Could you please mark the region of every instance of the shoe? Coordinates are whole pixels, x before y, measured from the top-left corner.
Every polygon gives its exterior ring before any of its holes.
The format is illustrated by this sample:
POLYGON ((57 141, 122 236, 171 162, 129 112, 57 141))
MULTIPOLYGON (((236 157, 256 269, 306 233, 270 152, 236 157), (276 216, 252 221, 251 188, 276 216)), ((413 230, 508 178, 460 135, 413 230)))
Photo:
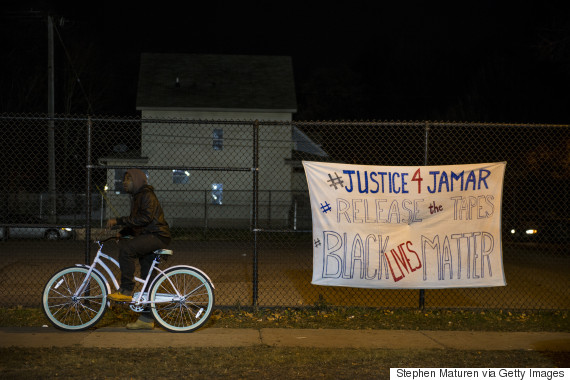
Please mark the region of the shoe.
POLYGON ((116 292, 108 295, 108 298, 113 301, 122 302, 128 302, 132 301, 132 292, 129 292, 122 289, 120 289, 116 292))
POLYGON ((127 329, 132 330, 153 330, 154 328, 154 321, 146 322, 142 321, 139 319, 133 323, 128 323, 126 326, 127 329))

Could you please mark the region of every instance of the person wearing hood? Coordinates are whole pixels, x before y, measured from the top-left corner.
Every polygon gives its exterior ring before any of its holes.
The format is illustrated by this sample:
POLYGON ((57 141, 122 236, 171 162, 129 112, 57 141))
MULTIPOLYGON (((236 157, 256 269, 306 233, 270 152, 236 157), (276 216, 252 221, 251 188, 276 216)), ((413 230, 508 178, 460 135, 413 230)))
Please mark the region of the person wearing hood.
MULTIPOLYGON (((134 237, 130 239, 119 239, 119 261, 121 273, 121 283, 118 291, 109 295, 110 300, 122 302, 131 302, 135 285, 134 275, 135 271, 135 260, 139 259, 141 278, 146 278, 154 258, 152 254, 155 250, 167 247, 171 239, 169 226, 164 217, 164 213, 152 186, 148 185, 145 173, 138 169, 128 169, 123 178, 123 189, 131 195, 131 208, 130 215, 109 219, 107 223, 107 229, 116 225, 121 227, 120 235, 134 237)), ((136 322, 127 324, 127 329, 154 329, 154 321, 150 312, 143 312, 136 322)))

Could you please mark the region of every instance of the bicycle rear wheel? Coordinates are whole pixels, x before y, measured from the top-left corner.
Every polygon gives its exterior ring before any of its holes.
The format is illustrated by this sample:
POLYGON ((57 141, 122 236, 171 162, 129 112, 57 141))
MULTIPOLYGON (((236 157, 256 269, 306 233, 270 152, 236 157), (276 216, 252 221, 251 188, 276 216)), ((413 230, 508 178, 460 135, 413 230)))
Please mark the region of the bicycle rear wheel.
POLYGON ((97 323, 102 317, 107 306, 107 289, 104 281, 98 273, 92 272, 85 287, 81 293, 76 295, 75 294, 83 282, 87 275, 88 269, 80 267, 70 267, 62 270, 53 275, 47 283, 44 289, 42 300, 42 308, 44 313, 51 323, 57 328, 69 331, 79 331, 87 329, 97 323))
POLYGON ((156 321, 167 330, 174 332, 191 332, 203 326, 210 317, 214 304, 214 294, 213 287, 208 279, 198 271, 189 267, 177 267, 169 269, 157 279, 150 292, 151 310, 156 321))

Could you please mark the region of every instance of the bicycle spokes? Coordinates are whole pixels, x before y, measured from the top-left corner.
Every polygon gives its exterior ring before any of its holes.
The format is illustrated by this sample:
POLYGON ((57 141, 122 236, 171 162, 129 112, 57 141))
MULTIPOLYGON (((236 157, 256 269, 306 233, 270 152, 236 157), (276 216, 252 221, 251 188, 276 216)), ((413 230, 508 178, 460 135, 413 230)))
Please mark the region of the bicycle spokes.
POLYGON ((203 325, 209 317, 213 306, 214 300, 213 288, 207 279, 198 272, 190 268, 176 268, 173 270, 167 271, 164 276, 160 277, 155 284, 151 292, 151 301, 153 302, 152 311, 158 323, 170 331, 191 331, 196 329, 203 325))
POLYGON ((42 306, 44 312, 50 321, 58 328, 69 330, 82 330, 88 328, 96 323, 102 316, 106 306, 107 291, 103 281, 96 273, 91 273, 87 279, 88 270, 84 268, 71 267, 63 270, 55 274, 48 282, 44 290, 42 306))

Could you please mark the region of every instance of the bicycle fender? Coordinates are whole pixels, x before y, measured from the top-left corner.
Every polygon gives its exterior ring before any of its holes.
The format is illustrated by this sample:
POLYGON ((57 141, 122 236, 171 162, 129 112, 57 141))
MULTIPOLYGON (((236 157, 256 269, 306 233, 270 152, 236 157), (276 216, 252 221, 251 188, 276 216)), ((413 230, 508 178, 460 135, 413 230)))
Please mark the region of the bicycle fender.
MULTIPOLYGON (((107 279, 98 269, 94 268, 93 271, 94 272, 100 276, 103 280, 107 289, 108 294, 111 294, 111 290, 109 282, 108 283, 107 279)), ((76 267, 81 267, 86 269, 90 269, 90 267, 89 265, 81 264, 75 264, 76 267)), ((110 303, 110 301, 107 302, 110 303)))
MULTIPOLYGON (((206 278, 211 285, 214 290, 215 288, 214 284, 206 273, 199 269, 195 267, 186 265, 176 265, 178 266, 173 266, 165 269, 163 273, 166 273, 172 270, 181 268, 194 270, 206 278)), ((152 287, 156 281, 160 276, 156 276, 155 278, 148 289, 152 289, 152 287)))

